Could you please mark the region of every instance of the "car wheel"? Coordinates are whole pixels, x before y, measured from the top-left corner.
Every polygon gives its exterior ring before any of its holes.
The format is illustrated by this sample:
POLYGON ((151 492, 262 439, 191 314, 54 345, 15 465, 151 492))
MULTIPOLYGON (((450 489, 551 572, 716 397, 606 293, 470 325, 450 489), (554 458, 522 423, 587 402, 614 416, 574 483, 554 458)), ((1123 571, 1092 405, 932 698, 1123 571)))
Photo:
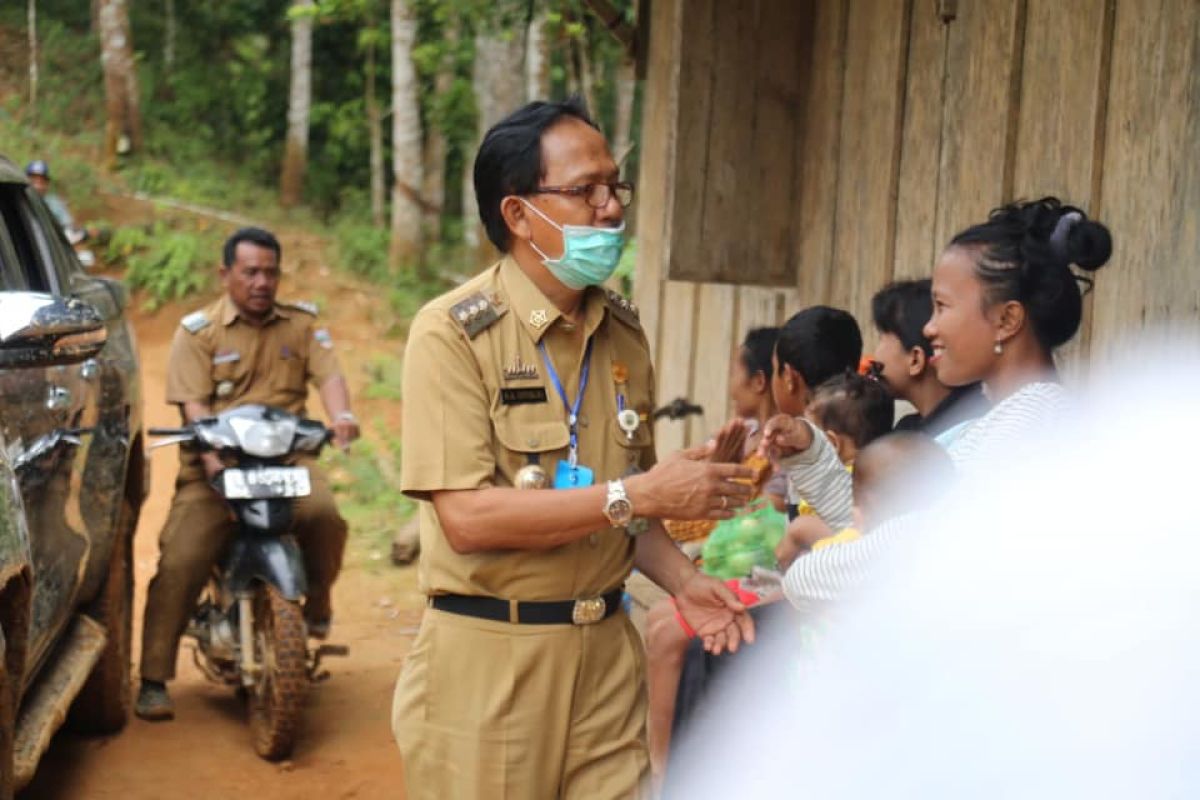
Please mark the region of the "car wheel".
POLYGON ((107 629, 108 642, 86 683, 73 704, 68 719, 71 730, 93 734, 108 734, 120 730, 127 723, 132 703, 131 665, 133 573, 132 554, 136 513, 128 499, 124 499, 119 514, 115 542, 107 574, 96 601, 85 612, 107 629))

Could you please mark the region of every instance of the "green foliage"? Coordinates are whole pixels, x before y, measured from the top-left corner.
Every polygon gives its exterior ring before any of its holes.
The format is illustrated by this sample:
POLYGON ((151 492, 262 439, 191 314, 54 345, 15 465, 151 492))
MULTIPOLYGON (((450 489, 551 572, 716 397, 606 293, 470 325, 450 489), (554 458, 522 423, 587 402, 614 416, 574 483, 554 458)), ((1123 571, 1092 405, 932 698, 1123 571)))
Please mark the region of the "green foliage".
POLYGON ((627 242, 614 274, 620 283, 621 291, 626 297, 632 297, 634 289, 637 244, 636 239, 631 239, 627 242))
POLYGON ((416 504, 401 493, 399 480, 401 448, 399 437, 380 421, 375 421, 370 433, 354 443, 347 454, 328 447, 321 459, 328 471, 339 505, 339 510, 350 524, 353 539, 368 552, 373 560, 388 549, 396 527, 415 513, 416 504))
POLYGON ((369 380, 362 395, 368 399, 389 400, 398 401, 402 399, 402 360, 385 353, 374 355, 365 367, 369 380))
POLYGON ((383 284, 388 281, 390 271, 388 257, 390 236, 386 229, 378 228, 363 220, 370 218, 366 215, 348 215, 337 218, 332 226, 337 262, 342 268, 374 282, 383 284))
MULTIPOLYGON (((294 11, 293 0, 175 2, 176 34, 173 62, 167 61, 165 4, 129 3, 140 89, 145 148, 120 164, 120 177, 137 190, 230 210, 270 222, 311 213, 322 222, 337 221, 361 209, 358 196, 369 184, 368 71, 373 69, 375 102, 386 115, 391 102, 390 6, 385 0, 318 0, 311 11, 294 11), (291 20, 297 13, 313 14, 313 87, 304 211, 279 212, 275 198, 286 129, 290 76, 291 20)), ((581 56, 593 65, 595 117, 610 132, 615 115, 615 72, 621 50, 583 0, 412 0, 417 20, 417 39, 412 58, 417 71, 424 133, 441 133, 447 144, 442 242, 460 241, 462 187, 479 133, 473 83, 476 34, 485 31, 508 37, 521 36, 533 13, 546 15, 554 98, 567 94, 577 77, 581 56)), ((98 150, 105 120, 98 37, 93 30, 89 5, 75 0, 37 0, 42 63, 39 108, 25 107, 26 63, 16 47, 0 59, 0 149, 19 160, 38 156, 54 159, 60 188, 77 212, 88 213, 98 191, 109 187, 90 164, 74 170, 56 150, 56 141, 70 136, 72 148, 98 150)), ((375 280, 381 275, 382 234, 352 231, 339 237, 357 270, 375 280)), ((25 31, 25 3, 0 3, 1 42, 21 41, 25 31)), ((634 0, 613 0, 629 21, 634 17, 634 0)), ((385 162, 391 145, 389 116, 383 117, 385 162)))
POLYGON ((114 231, 106 252, 106 260, 111 264, 124 264, 126 268, 125 280, 131 289, 143 289, 148 294, 146 306, 152 310, 165 301, 180 299, 207 286, 212 272, 211 257, 220 244, 213 236, 170 228, 166 223, 159 221, 149 228, 134 226, 120 228, 114 231))

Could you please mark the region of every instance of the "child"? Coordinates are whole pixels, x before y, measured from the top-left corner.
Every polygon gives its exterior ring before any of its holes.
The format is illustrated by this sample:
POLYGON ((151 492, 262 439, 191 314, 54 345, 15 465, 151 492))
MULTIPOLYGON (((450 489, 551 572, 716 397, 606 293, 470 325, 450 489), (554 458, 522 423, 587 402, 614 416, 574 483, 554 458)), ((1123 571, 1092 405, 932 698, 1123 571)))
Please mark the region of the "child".
MULTIPOLYGON (((927 508, 948 490, 955 480, 954 466, 945 449, 927 436, 911 432, 894 432, 875 441, 863 449, 856 460, 853 475, 853 527, 842 530, 835 536, 815 540, 808 544, 813 551, 868 537, 890 520, 927 508)), ((797 558, 784 576, 783 589, 793 607, 810 612, 833 599, 833 595, 819 595, 798 588, 798 565, 803 559, 797 558)), ((802 546, 797 553, 803 555, 802 546)))
POLYGON ((873 357, 880 368, 880 378, 893 395, 911 403, 917 411, 896 423, 896 430, 918 431, 935 438, 945 435, 948 439, 964 423, 979 416, 988 409, 979 382, 950 388, 940 382, 931 362, 934 347, 922 331, 933 310, 930 279, 893 282, 877 292, 872 301, 873 320, 880 338, 873 357))
POLYGON ((810 549, 816 542, 852 526, 852 486, 848 471, 852 469, 859 450, 890 431, 894 414, 894 401, 877 380, 846 371, 819 386, 802 419, 776 418, 769 422, 759 452, 765 454, 770 450, 788 474, 789 502, 804 503, 812 510, 812 515, 798 515, 775 553, 781 568, 786 570, 799 553, 810 549))

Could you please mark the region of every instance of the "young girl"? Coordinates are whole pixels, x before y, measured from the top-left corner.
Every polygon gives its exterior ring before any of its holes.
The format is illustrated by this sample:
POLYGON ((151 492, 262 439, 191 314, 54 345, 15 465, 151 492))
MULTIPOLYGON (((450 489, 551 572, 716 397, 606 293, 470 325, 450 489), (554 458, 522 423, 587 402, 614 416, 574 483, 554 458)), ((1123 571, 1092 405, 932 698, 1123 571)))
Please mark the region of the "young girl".
MULTIPOLYGON (((745 421, 747 426, 747 438, 741 455, 745 457, 756 451, 763 426, 776 412, 772 389, 774 370, 773 356, 780 328, 757 328, 749 331, 731 364, 730 381, 730 394, 736 417, 745 421)), ((776 472, 763 488, 763 494, 777 509, 782 510, 786 493, 786 476, 776 472)))

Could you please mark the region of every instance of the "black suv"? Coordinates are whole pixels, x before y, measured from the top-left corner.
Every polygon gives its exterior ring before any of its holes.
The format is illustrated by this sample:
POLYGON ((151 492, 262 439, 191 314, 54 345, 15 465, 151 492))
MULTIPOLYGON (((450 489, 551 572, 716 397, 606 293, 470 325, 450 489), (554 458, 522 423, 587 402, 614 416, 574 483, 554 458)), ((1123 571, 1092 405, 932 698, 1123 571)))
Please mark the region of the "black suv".
POLYGON ((141 386, 132 330, 124 315, 128 295, 118 282, 86 274, 43 203, 14 164, 0 156, 0 798, 7 798, 30 779, 52 736, 64 719, 75 729, 100 733, 122 728, 130 710, 132 535, 149 480, 143 451, 141 386))

